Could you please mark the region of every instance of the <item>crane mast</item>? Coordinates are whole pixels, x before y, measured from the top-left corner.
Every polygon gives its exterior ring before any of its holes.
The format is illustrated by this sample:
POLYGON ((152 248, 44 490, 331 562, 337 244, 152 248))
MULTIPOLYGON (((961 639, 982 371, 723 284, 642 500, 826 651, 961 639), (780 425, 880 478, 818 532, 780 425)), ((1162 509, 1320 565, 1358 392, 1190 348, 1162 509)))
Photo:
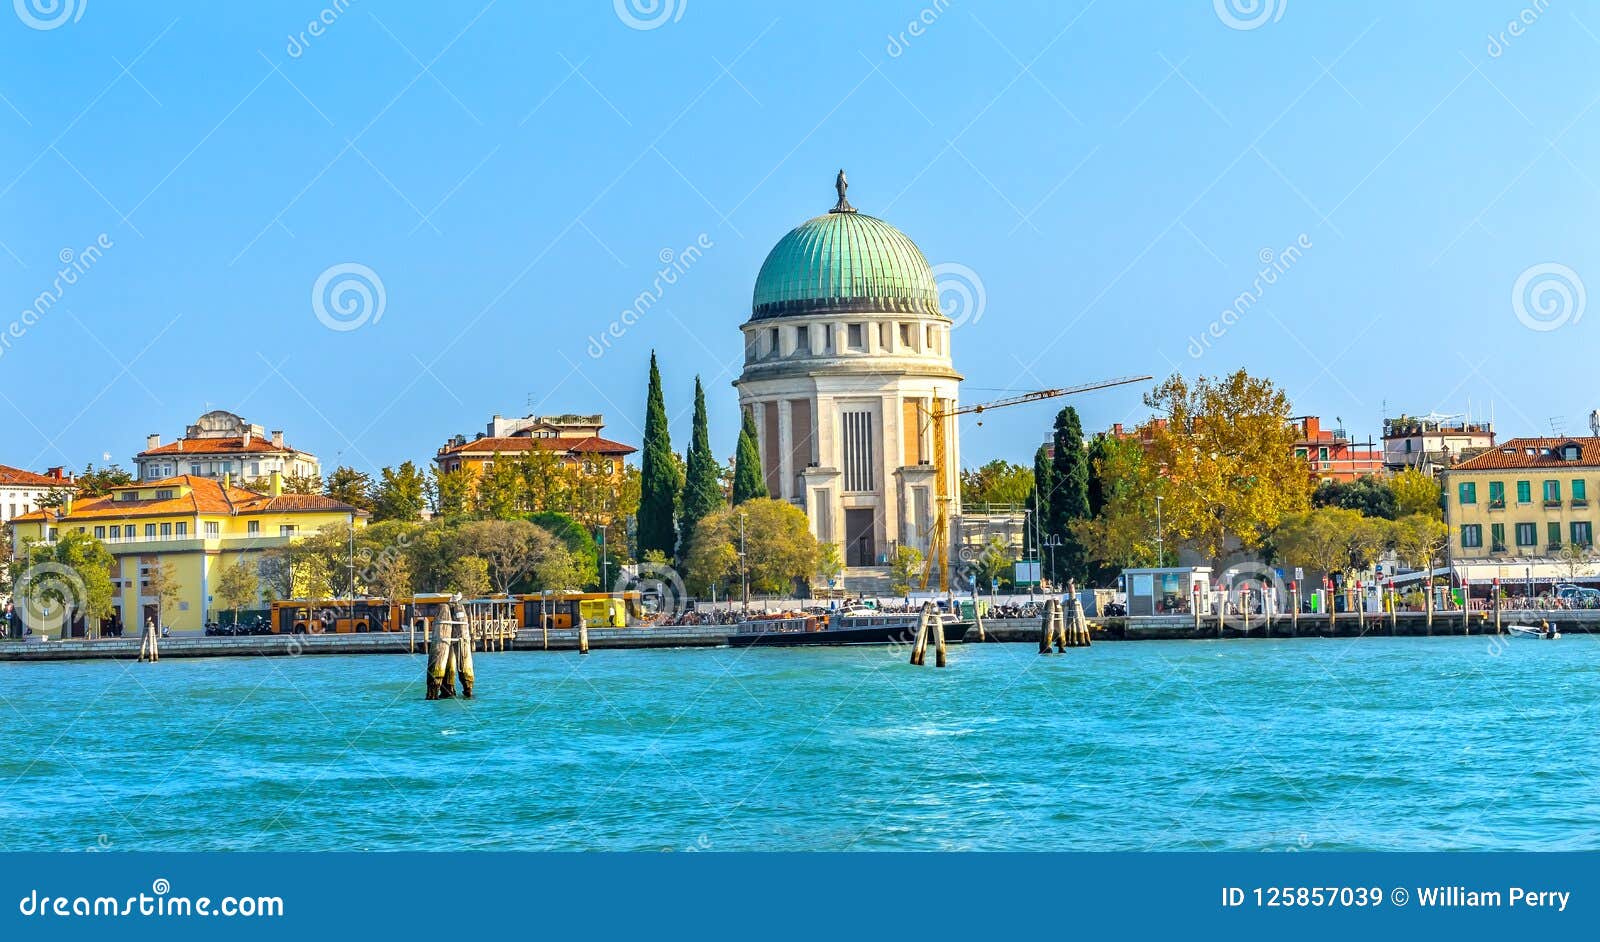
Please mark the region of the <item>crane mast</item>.
POLYGON ((947 593, 949 589, 949 530, 950 506, 953 501, 948 468, 946 420, 952 417, 969 414, 979 415, 996 409, 1150 380, 1153 376, 1143 375, 1117 378, 1074 386, 1033 391, 984 403, 954 408, 927 408, 918 403, 918 408, 930 421, 933 444, 932 450, 935 473, 935 517, 922 575, 922 589, 927 590, 937 562, 940 593, 947 593))

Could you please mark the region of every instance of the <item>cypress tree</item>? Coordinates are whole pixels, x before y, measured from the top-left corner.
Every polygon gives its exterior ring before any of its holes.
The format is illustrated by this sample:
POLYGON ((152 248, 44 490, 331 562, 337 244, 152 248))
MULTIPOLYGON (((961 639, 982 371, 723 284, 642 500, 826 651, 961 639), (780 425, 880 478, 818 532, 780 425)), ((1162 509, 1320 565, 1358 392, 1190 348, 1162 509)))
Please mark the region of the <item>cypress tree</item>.
POLYGON ((1089 494, 1089 457, 1085 449, 1080 420, 1074 408, 1067 405, 1056 416, 1052 445, 1052 475, 1054 487, 1046 520, 1048 537, 1060 537, 1061 545, 1056 548, 1053 579, 1060 585, 1069 577, 1086 580, 1085 551, 1071 531, 1070 523, 1090 516, 1089 494))
POLYGON ((1054 471, 1048 445, 1040 445, 1034 456, 1034 487, 1032 507, 1033 514, 1024 543, 1025 547, 1032 547, 1032 558, 1041 563, 1042 573, 1043 553, 1038 540, 1045 530, 1050 511, 1050 502, 1055 490, 1054 471))
POLYGON ((721 507, 724 499, 718 480, 719 465, 712 452, 709 440, 708 421, 702 384, 698 375, 695 380, 694 404, 691 442, 686 461, 686 478, 681 503, 679 542, 680 559, 687 554, 695 528, 702 519, 721 507))
POLYGON ((736 453, 732 489, 732 503, 736 505, 753 498, 764 498, 769 497, 762 474, 757 435, 753 414, 749 411, 744 411, 736 453))
POLYGON ((672 557, 676 542, 675 515, 678 496, 678 478, 671 449, 667 417, 656 358, 652 350, 650 365, 641 472, 641 490, 637 521, 637 533, 639 557, 653 550, 672 557))

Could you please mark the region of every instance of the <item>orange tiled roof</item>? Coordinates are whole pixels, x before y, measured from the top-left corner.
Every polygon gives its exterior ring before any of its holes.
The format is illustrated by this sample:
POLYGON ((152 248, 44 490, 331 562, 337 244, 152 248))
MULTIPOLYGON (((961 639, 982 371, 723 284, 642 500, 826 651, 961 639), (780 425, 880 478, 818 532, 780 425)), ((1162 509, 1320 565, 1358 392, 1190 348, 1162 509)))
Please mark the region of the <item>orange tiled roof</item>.
POLYGON ((460 454, 478 454, 489 455, 542 450, 583 454, 623 455, 635 453, 637 448, 596 436, 581 438, 539 438, 528 436, 509 437, 484 437, 456 445, 448 445, 440 449, 439 455, 460 454))
POLYGON ((1600 467, 1600 438, 1556 438, 1535 437, 1510 439, 1452 467, 1451 471, 1541 469, 1553 469, 1580 467, 1600 467), (1565 461, 1558 456, 1559 448, 1569 444, 1579 447, 1579 458, 1575 461, 1565 461))
POLYGON ((65 479, 58 479, 25 470, 4 465, 0 465, 0 486, 64 488, 72 486, 72 481, 65 479))
POLYGON ((38 510, 13 518, 13 522, 50 522, 196 514, 209 515, 321 512, 354 513, 363 517, 367 513, 342 502, 318 495, 285 494, 275 498, 258 492, 237 487, 225 488, 220 480, 182 474, 175 477, 116 488, 106 496, 83 498, 75 501, 70 515, 63 515, 56 509, 38 510), (123 491, 188 487, 188 492, 165 499, 122 500, 116 496, 123 491))
POLYGON ((247 446, 242 436, 223 438, 189 438, 181 439, 140 452, 136 457, 175 455, 193 455, 247 453, 290 453, 298 450, 286 444, 279 446, 273 444, 271 440, 253 436, 247 446))

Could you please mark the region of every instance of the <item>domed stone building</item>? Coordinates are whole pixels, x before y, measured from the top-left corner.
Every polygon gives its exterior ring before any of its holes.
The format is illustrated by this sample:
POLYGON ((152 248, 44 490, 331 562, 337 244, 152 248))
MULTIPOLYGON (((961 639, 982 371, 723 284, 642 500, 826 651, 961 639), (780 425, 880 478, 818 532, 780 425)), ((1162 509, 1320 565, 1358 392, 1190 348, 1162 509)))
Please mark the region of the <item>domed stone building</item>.
MULTIPOLYGON (((905 234, 884 221, 856 211, 846 198, 843 170, 837 180, 838 202, 831 211, 802 223, 783 237, 769 253, 757 276, 750 319, 743 325, 746 364, 736 385, 742 408, 754 416, 768 492, 805 509, 817 539, 840 546, 848 588, 879 588, 896 545, 912 546, 927 556, 934 521, 936 488, 930 411, 953 409, 962 377, 951 365, 950 320, 941 312, 935 279, 921 251, 905 234)), ((948 420, 945 469, 952 522, 959 513, 957 423, 948 420)))

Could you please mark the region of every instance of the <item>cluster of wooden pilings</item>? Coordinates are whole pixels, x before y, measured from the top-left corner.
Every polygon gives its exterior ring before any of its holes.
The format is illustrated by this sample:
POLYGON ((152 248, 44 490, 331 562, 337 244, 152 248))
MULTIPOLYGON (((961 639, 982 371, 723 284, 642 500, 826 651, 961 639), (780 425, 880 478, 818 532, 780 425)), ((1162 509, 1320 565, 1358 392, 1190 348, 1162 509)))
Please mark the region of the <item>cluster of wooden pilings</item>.
POLYGON ((414 649, 416 629, 420 626, 428 654, 426 672, 426 700, 455 698, 456 694, 456 679, 460 679, 462 699, 471 699, 474 695, 473 635, 472 625, 466 604, 453 602, 420 605, 411 622, 412 644, 414 649))
POLYGON ((1050 654, 1053 646, 1055 653, 1064 653, 1068 647, 1088 647, 1092 644, 1088 626, 1074 583, 1069 582, 1066 605, 1059 599, 1049 599, 1041 618, 1039 645, 1039 654, 1050 654))
POLYGON ((153 663, 159 660, 159 639, 160 631, 153 621, 148 621, 141 632, 140 647, 138 658, 138 662, 148 662, 153 663))
POLYGON ((926 649, 931 636, 936 649, 936 667, 943 668, 947 666, 947 654, 944 624, 932 601, 926 601, 921 607, 910 660, 910 665, 921 666, 925 664, 926 649))

